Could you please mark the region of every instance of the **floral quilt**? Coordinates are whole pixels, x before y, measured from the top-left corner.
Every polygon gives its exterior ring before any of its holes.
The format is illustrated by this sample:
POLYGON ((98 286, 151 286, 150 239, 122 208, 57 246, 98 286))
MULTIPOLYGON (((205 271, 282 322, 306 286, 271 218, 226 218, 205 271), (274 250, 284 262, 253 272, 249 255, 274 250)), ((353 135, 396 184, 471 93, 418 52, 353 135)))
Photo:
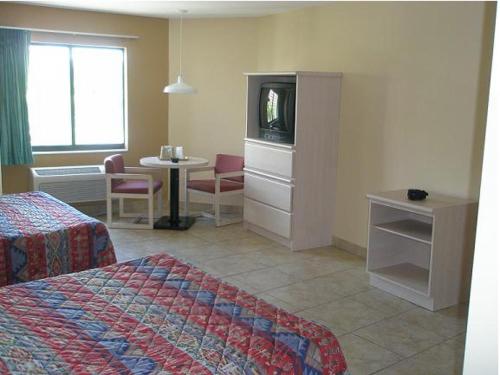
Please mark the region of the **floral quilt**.
POLYGON ((108 265, 116 262, 115 252, 106 227, 103 223, 84 214, 72 207, 43 192, 24 193, 0 196, 0 286, 39 279, 108 265))
POLYGON ((209 275, 166 254, 162 254, 100 268, 0 288, 0 373, 23 374, 287 374, 347 374, 346 363, 338 342, 333 333, 322 326, 289 313, 209 275))

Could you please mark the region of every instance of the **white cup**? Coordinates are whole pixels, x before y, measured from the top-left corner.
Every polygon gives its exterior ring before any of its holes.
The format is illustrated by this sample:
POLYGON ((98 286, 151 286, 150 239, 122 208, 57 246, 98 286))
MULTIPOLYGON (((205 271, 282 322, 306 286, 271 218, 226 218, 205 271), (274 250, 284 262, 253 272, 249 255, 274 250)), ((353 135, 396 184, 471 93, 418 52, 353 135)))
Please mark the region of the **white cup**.
POLYGON ((169 160, 172 158, 173 148, 173 147, 169 145, 165 145, 161 147, 160 159, 163 160, 169 160))
POLYGON ((176 147, 175 148, 175 157, 179 159, 184 159, 184 155, 183 146, 178 146, 176 147))

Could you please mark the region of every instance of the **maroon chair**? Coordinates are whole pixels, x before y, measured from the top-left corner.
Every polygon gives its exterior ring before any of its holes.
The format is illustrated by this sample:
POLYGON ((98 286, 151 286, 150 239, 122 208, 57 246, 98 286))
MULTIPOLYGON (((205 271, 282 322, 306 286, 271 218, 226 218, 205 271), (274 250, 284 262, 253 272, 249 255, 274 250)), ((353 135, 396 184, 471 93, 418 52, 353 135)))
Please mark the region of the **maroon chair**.
POLYGON ((154 196, 157 192, 158 208, 160 216, 162 211, 162 198, 161 189, 163 184, 161 180, 152 178, 154 174, 159 172, 154 168, 132 167, 125 167, 122 155, 117 154, 107 157, 104 161, 106 175, 107 203, 107 225, 112 228, 147 229, 152 229, 154 224, 154 196), (148 199, 148 224, 117 222, 113 222, 113 199, 119 199, 119 217, 142 217, 141 213, 126 213, 124 209, 124 198, 141 199, 148 199))
POLYGON ((232 195, 243 194, 244 184, 243 170, 244 164, 244 158, 240 156, 221 154, 217 154, 216 159, 215 166, 211 167, 205 167, 193 169, 187 169, 186 174, 186 189, 185 210, 187 216, 189 209, 189 193, 196 193, 211 196, 213 200, 215 222, 217 226, 225 225, 242 221, 241 217, 237 219, 227 219, 221 220, 220 209, 221 199, 226 196, 232 195), (213 171, 215 179, 209 179, 191 180, 190 175, 194 172, 205 172, 208 171, 213 171))

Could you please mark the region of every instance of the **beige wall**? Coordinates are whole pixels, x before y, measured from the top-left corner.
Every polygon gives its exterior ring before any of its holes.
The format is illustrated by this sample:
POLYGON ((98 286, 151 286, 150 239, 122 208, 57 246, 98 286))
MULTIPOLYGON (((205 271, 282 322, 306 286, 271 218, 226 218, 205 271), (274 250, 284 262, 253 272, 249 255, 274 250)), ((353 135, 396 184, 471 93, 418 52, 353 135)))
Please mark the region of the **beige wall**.
MULTIPOLYGON (((245 126, 245 114, 246 80, 241 72, 254 70, 257 63, 257 18, 237 18, 235 19, 216 19, 184 20, 183 31, 183 74, 186 81, 198 89, 197 95, 169 95, 169 102, 169 140, 173 145, 184 145, 186 154, 202 156, 214 160, 215 153, 226 153, 243 154, 243 141, 245 126)), ((172 20, 170 24, 170 75, 172 82, 176 78, 179 71, 179 21, 172 20)))
MULTIPOLYGON (((243 148, 245 88, 242 72, 250 70, 260 71, 314 70, 344 72, 343 79, 335 236, 361 246, 366 246, 367 203, 365 193, 382 190, 417 187, 452 195, 477 198, 479 190, 482 148, 494 4, 474 3, 361 3, 351 2, 321 6, 250 20, 195 20, 185 23, 185 47, 188 52, 183 64, 189 82, 201 89, 197 96, 170 99, 170 141, 187 145, 190 153, 212 157, 216 152, 225 151, 239 153, 243 148), (229 98, 234 107, 220 108, 220 97, 229 98), (251 34, 258 30, 258 42, 251 34)), ((175 69, 174 44, 171 39, 171 77, 175 69)), ((178 26, 172 22, 170 35, 174 37, 178 26)))
MULTIPOLYGON (((34 33, 31 39, 53 42, 64 42, 84 44, 96 44, 127 47, 128 62, 128 121, 129 151, 124 154, 128 164, 137 166, 140 156, 157 154, 161 144, 167 143, 168 123, 167 97, 161 92, 168 79, 168 20, 140 17, 125 16, 91 12, 76 11, 0 3, 0 25, 99 33, 135 35, 139 36, 139 40, 130 40, 34 33)), ((35 166, 45 166, 91 164, 102 163, 103 158, 111 153, 80 153, 76 154, 35 155, 35 166)), ((26 191, 29 187, 29 165, 20 167, 3 167, 3 193, 26 191)))

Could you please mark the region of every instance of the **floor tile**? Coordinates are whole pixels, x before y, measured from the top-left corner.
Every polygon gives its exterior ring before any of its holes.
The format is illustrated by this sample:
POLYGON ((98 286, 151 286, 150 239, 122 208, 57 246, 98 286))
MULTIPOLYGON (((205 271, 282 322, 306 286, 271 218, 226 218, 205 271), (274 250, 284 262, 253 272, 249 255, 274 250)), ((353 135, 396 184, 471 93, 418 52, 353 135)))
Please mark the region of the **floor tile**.
POLYGON ((314 320, 319 320, 326 323, 328 327, 332 329, 335 333, 337 329, 341 329, 346 332, 350 332, 384 319, 384 314, 377 310, 368 307, 356 301, 346 298, 338 299, 329 303, 312 308, 301 312, 301 316, 308 317, 314 320))
POLYGON ((175 255, 184 259, 195 261, 206 261, 210 260, 230 256, 234 254, 231 251, 217 244, 211 244, 205 246, 189 248, 179 248, 175 251, 175 255))
POLYGON ((249 253, 249 256, 253 257, 257 261, 267 264, 271 266, 276 266, 293 263, 295 264, 298 263, 303 262, 311 257, 297 252, 292 252, 291 250, 276 246, 271 246, 249 253))
POLYGON ((195 236, 214 243, 236 239, 249 238, 258 236, 252 232, 248 231, 241 227, 237 225, 230 225, 217 228, 212 224, 210 225, 197 226, 193 227, 189 230, 191 234, 195 236))
POLYGON ((295 275, 303 280, 313 279, 318 277, 323 276, 336 272, 348 269, 350 267, 342 263, 338 262, 334 260, 324 260, 311 259, 307 259, 298 261, 294 261, 289 263, 279 265, 278 268, 283 272, 295 275))
POLYGON ((353 269, 344 270, 320 277, 316 279, 318 283, 326 284, 330 286, 331 290, 340 295, 345 296, 349 296, 373 289, 368 283, 368 277, 364 269, 358 268, 351 268, 353 269))
POLYGON ((270 268, 272 269, 266 268, 266 269, 249 272, 233 276, 233 279, 236 279, 245 284, 249 284, 253 287, 255 292, 263 292, 285 286, 293 283, 299 281, 297 277, 283 272, 278 269, 270 268))
POLYGON ((136 259, 143 256, 144 255, 138 255, 137 251, 136 250, 130 251, 127 250, 122 248, 120 251, 116 252, 117 263, 118 262, 122 262, 134 259, 136 259))
POLYGON ((465 331, 466 327, 467 307, 465 304, 456 306, 441 310, 436 312, 432 312, 419 307, 409 311, 401 315, 400 318, 405 321, 430 330, 444 337, 448 338, 453 337, 465 331))
POLYGON ((387 319, 356 331, 355 334, 381 346, 404 357, 408 357, 425 350, 438 343, 445 340, 431 330, 425 329, 414 324, 409 323, 398 318, 398 317, 387 319))
POLYGON ((444 344, 440 344, 435 346, 408 359, 404 360, 377 373, 377 375, 457 375, 462 373, 463 359, 463 355, 454 351, 448 346, 444 344))
POLYGON ((202 268, 207 272, 211 273, 215 276, 230 276, 261 269, 268 268, 268 266, 264 264, 257 262, 243 254, 244 255, 235 255, 229 256, 222 258, 210 260, 204 263, 202 268))
POLYGON ((312 249, 304 250, 298 252, 312 257, 318 260, 334 260, 343 264, 349 268, 356 267, 365 267, 365 260, 360 257, 335 248, 331 246, 327 246, 329 247, 324 247, 312 249))
POLYGON ((273 242, 263 237, 253 237, 251 238, 240 238, 234 239, 218 242, 219 245, 231 251, 235 254, 250 252, 259 250, 267 248, 273 246, 273 242))
POLYGON ((454 350, 460 353, 464 354, 465 346, 465 341, 466 337, 465 333, 461 333, 463 334, 458 335, 447 340, 443 343, 449 346, 454 350))
POLYGON ((343 298, 340 295, 335 293, 331 285, 316 281, 317 279, 314 280, 304 281, 269 291, 269 294, 293 306, 298 309, 305 309, 329 302, 333 300, 343 298))
POLYGON ((164 251, 185 249, 206 246, 210 246, 211 243, 202 239, 189 235, 180 235, 176 236, 167 237, 164 241, 159 241, 158 239, 150 241, 157 245, 159 249, 163 249, 164 251))
POLYGON ((350 298, 361 303, 384 313, 385 317, 390 317, 404 312, 413 309, 417 307, 417 306, 400 298, 394 296, 378 289, 374 289, 367 291, 352 295, 350 298))
MULTIPOLYGON (((136 231, 124 229, 109 229, 110 236, 116 248, 117 243, 118 244, 124 244, 134 242, 139 242, 144 240, 144 238, 139 235, 136 231)), ((152 231, 147 231, 150 232, 152 231)))
POLYGON ((366 340, 352 334, 348 334, 343 336, 339 337, 339 341, 348 365, 348 369, 352 375, 356 375, 371 374, 379 370, 389 366, 401 360, 401 357, 396 354, 366 340))
POLYGON ((172 253, 165 251, 166 246, 155 241, 143 241, 139 242, 135 242, 129 243, 120 247, 120 251, 116 253, 119 260, 124 254, 126 258, 131 259, 152 255, 160 253, 172 253))

